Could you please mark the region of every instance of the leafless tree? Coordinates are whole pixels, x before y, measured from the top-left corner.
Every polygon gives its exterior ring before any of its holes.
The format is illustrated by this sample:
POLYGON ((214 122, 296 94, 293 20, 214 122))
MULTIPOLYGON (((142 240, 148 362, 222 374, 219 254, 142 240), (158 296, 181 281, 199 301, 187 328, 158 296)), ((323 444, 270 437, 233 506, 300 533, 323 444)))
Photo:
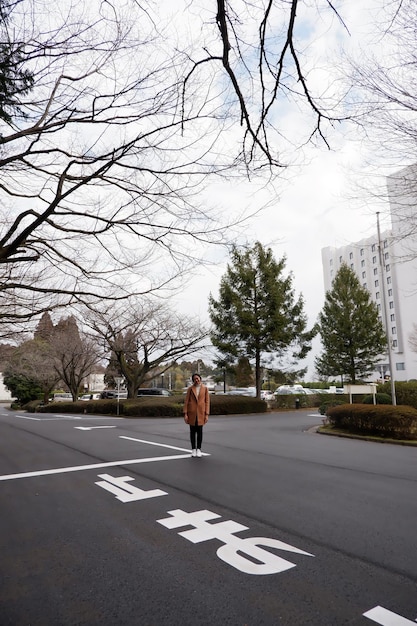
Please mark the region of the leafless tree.
POLYGON ((101 361, 103 356, 101 352, 98 342, 79 331, 76 321, 74 317, 70 317, 65 319, 61 319, 54 328, 50 342, 53 360, 54 369, 60 380, 62 380, 71 392, 74 401, 77 400, 82 384, 93 372, 96 365, 101 361))
POLYGON ((374 200, 373 210, 383 202, 386 212, 392 217, 394 242, 399 242, 399 252, 402 262, 417 257, 417 220, 415 208, 417 201, 417 52, 416 44, 417 6, 414 0, 385 0, 381 5, 379 19, 374 22, 374 46, 371 51, 361 51, 360 58, 350 60, 351 73, 348 80, 353 86, 355 119, 364 131, 364 146, 368 145, 370 154, 368 170, 383 175, 383 180, 369 192, 374 200))
POLYGON ((151 380, 154 376, 163 374, 178 358, 190 355, 202 349, 202 342, 207 336, 207 332, 197 321, 180 315, 159 302, 132 299, 118 305, 93 311, 84 318, 96 335, 100 337, 106 346, 110 356, 116 360, 120 373, 125 380, 129 398, 134 398, 143 382, 151 380))
MULTIPOLYGON (((291 105, 311 121, 300 143, 318 137, 326 144, 326 128, 337 116, 332 106, 327 111, 322 98, 309 85, 310 66, 303 51, 307 42, 296 34, 296 12, 300 2, 213 0, 201 15, 194 1, 184 4, 184 17, 194 14, 196 28, 185 28, 178 35, 173 31, 169 11, 174 15, 171 2, 141 3, 134 0, 51 3, 44 0, 0 0, 1 7, 7 7, 7 18, 0 27, 4 47, 0 47, 0 58, 9 73, 14 71, 24 84, 3 103, 5 115, 0 116, 0 201, 3 207, 0 228, 0 292, 3 321, 20 322, 54 307, 83 302, 94 305, 103 297, 118 299, 159 289, 183 271, 185 261, 193 257, 202 242, 222 242, 229 224, 198 199, 198 194, 213 175, 232 175, 241 165, 246 173, 265 167, 282 169, 297 146, 285 135, 284 113, 291 105)), ((317 6, 303 11, 318 11, 322 18, 336 11, 329 0, 320 0, 317 6)))
POLYGON ((24 376, 29 380, 37 384, 42 390, 44 394, 44 402, 48 402, 49 395, 58 383, 63 383, 73 396, 73 400, 77 399, 81 386, 94 370, 96 366, 103 358, 103 352, 100 348, 100 344, 92 338, 79 331, 76 319, 72 316, 65 318, 61 318, 55 326, 47 312, 42 318, 35 331, 33 339, 23 342, 13 350, 7 362, 6 369, 8 373, 24 376))
POLYGON ((361 50, 360 58, 351 60, 352 73, 349 81, 356 87, 353 91, 356 98, 356 112, 361 113, 362 117, 356 116, 356 120, 367 128, 368 137, 377 142, 376 146, 383 156, 386 165, 401 167, 415 162, 415 156, 417 144, 417 56, 416 47, 417 7, 414 0, 385 0, 381 5, 378 21, 374 23, 374 39, 377 43, 368 51, 361 50))

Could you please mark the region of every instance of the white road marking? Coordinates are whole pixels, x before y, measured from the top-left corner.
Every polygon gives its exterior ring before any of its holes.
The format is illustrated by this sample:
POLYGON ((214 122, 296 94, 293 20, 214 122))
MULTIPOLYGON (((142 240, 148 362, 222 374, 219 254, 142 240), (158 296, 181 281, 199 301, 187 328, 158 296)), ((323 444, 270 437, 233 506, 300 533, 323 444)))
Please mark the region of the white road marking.
POLYGON ((221 518, 218 514, 207 510, 196 511, 188 513, 180 509, 168 511, 171 517, 157 520, 157 522, 170 529, 192 526, 193 529, 180 532, 178 534, 194 544, 215 539, 220 540, 224 545, 217 549, 216 555, 226 563, 244 573, 254 575, 263 575, 281 573, 297 566, 295 564, 279 556, 264 549, 269 547, 287 552, 313 557, 313 555, 276 539, 265 537, 251 537, 243 538, 236 536, 237 532, 248 530, 248 527, 232 520, 210 523, 212 520, 221 518))
POLYGON ((83 417, 79 416, 74 416, 65 414, 63 415, 55 414, 54 413, 55 417, 67 419, 72 420, 80 420, 84 419, 83 417))
POLYGON ((24 416, 16 414, 13 416, 20 419, 24 419, 38 421, 42 421, 41 418, 30 417, 28 416, 24 416))
MULTIPOLYGON (((126 436, 122 436, 118 437, 120 438, 150 445, 167 448, 169 449, 181 451, 185 452, 189 449, 186 449, 178 447, 160 443, 144 440, 139 439, 126 436)), ((210 456, 210 454, 202 452, 203 457, 204 456, 210 456)))
POLYGON ((5 475, 0 476, 0 481, 5 481, 26 478, 50 475, 81 471, 93 469, 99 469, 109 467, 129 465, 134 464, 149 463, 161 461, 177 460, 179 459, 190 458, 190 454, 168 456, 154 457, 139 459, 122 460, 110 462, 85 465, 44 470, 5 475))
POLYGON ((84 418, 79 416, 60 415, 54 414, 53 416, 49 417, 36 417, 38 418, 28 416, 26 415, 19 415, 17 414, 13 416, 22 419, 32 420, 39 421, 53 421, 65 419, 72 420, 81 420, 84 418))
POLYGON ((168 493, 159 489, 155 489, 146 491, 132 485, 125 484, 136 479, 128 476, 120 477, 114 477, 108 474, 102 474, 98 477, 104 479, 103 481, 97 482, 95 484, 116 495, 116 499, 124 503, 148 499, 166 495, 168 495, 168 493))
POLYGON ((416 626, 414 622, 403 617, 380 606, 378 606, 368 611, 362 615, 382 626, 409 626, 411 625, 416 626))
POLYGON ((87 427, 74 427, 74 429, 76 429, 86 431, 90 431, 94 429, 107 429, 116 428, 116 426, 108 425, 110 426, 105 426, 87 427))
MULTIPOLYGON (((70 420, 83 420, 87 421, 94 420, 102 420, 100 421, 109 420, 122 420, 125 418, 111 417, 99 416, 95 417, 91 416, 74 416, 66 414, 53 414, 49 417, 50 416, 36 417, 32 417, 25 415, 14 414, 12 416, 20 419, 24 419, 38 421, 54 421, 67 419, 70 420)), ((5 415, 10 416, 10 414, 8 413, 5 415)))

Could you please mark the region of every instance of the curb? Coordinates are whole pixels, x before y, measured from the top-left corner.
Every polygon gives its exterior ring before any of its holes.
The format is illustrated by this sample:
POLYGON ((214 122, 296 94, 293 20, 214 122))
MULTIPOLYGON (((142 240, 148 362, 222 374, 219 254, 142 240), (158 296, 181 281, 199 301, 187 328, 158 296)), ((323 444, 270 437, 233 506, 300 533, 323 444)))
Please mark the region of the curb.
POLYGON ((372 443, 391 444, 406 446, 411 447, 417 447, 417 440, 412 441, 389 439, 368 436, 348 433, 344 433, 339 431, 330 431, 324 430, 322 426, 314 426, 314 431, 318 434, 358 440, 372 442, 372 443))

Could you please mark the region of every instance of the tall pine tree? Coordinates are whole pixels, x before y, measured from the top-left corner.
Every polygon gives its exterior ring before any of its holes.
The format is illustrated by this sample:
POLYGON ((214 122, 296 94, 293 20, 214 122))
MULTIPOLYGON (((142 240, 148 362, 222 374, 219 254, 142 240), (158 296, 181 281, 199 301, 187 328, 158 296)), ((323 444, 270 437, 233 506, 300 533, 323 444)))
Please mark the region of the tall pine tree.
POLYGON ((375 304, 366 288, 362 287, 354 271, 343 264, 336 275, 331 289, 327 292, 323 309, 319 316, 319 325, 322 344, 324 349, 320 356, 315 359, 315 365, 317 373, 323 376, 340 376, 353 384, 364 379, 375 370, 376 363, 386 349, 386 335, 375 304))
POLYGON ((292 284, 292 275, 283 276, 286 260, 284 256, 277 263, 270 248, 264 248, 260 242, 256 242, 253 247, 246 246, 241 251, 236 247, 232 248, 231 261, 221 281, 218 301, 210 295, 209 304, 209 312, 213 327, 210 339, 221 355, 220 363, 227 364, 236 364, 241 357, 246 357, 254 363, 257 395, 259 398, 261 388, 262 360, 266 353, 281 358, 289 354, 298 359, 304 358, 310 349, 315 330, 306 331, 307 318, 304 312, 304 302, 302 296, 296 299, 292 284))

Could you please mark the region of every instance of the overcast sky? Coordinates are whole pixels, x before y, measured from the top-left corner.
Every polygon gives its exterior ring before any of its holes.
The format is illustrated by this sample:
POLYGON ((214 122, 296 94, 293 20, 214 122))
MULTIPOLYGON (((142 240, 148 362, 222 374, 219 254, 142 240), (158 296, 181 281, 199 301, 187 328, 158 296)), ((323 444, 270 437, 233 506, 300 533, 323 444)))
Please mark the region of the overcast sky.
MULTIPOLYGON (((304 164, 289 170, 282 179, 275 180, 273 186, 265 187, 255 179, 250 183, 212 184, 207 192, 207 198, 227 215, 244 207, 256 208, 266 206, 257 216, 248 221, 236 241, 240 243, 258 241, 272 248, 276 258, 287 256, 287 272, 293 272, 295 291, 303 294, 310 325, 314 324, 324 302, 324 292, 321 255, 321 248, 328 246, 339 247, 372 235, 376 230, 376 211, 382 211, 382 230, 390 225, 383 212, 389 210, 386 205, 374 202, 359 187, 369 188, 382 182, 375 178, 375 156, 353 125, 345 124, 335 128, 333 134, 328 135, 331 151, 324 146, 311 146, 304 151, 303 158, 304 164)), ((311 37, 321 63, 321 74, 314 80, 322 80, 325 87, 334 80, 336 70, 341 62, 340 51, 344 50, 358 56, 372 48, 377 52, 380 44, 375 27, 376 14, 370 9, 381 3, 359 0, 348 0, 335 3, 348 28, 349 34, 341 24, 334 23, 333 31, 316 24, 311 24, 311 37)), ((203 322, 208 322, 207 305, 210 292, 217 298, 220 279, 224 272, 228 258, 226 251, 212 248, 206 251, 206 259, 214 262, 210 267, 200 266, 188 280, 188 286, 177 300, 180 309, 199 316, 203 322)), ((314 380, 313 358, 321 346, 317 339, 312 354, 304 364, 310 366, 305 380, 314 380)), ((288 125, 294 124, 294 133, 301 120, 295 115, 288 115, 288 125)), ((391 169, 381 167, 379 172, 388 173, 391 169)))

